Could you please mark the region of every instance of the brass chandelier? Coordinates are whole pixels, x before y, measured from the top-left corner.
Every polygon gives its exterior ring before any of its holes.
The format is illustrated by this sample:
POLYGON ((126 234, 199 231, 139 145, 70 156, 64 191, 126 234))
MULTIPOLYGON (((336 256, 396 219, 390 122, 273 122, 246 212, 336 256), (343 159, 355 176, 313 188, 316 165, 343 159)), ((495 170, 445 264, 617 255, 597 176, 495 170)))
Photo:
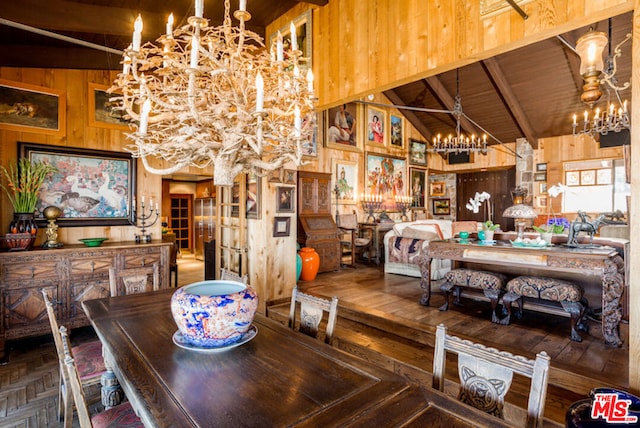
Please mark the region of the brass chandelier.
POLYGON ((278 33, 277 39, 268 50, 259 35, 245 28, 245 23, 252 17, 246 9, 246 0, 241 0, 239 8, 233 15, 239 22, 239 26, 232 26, 229 0, 225 0, 225 13, 222 25, 213 28, 203 16, 203 0, 195 0, 195 15, 188 18, 188 24, 174 30, 172 15, 167 23, 166 34, 141 46, 142 21, 140 15, 136 21, 132 45, 125 51, 122 70, 110 90, 130 118, 137 122, 128 136, 135 144, 129 148, 134 157, 140 157, 146 169, 155 174, 171 174, 187 166, 203 168, 213 165, 215 185, 231 186, 236 175, 243 172, 264 175, 291 162, 297 166, 302 163, 303 148, 311 139, 315 125, 313 111, 316 100, 313 90, 313 75, 307 61, 298 48, 295 27, 291 27, 290 49, 284 50, 282 34, 278 33), (148 157, 163 159, 165 167, 151 167, 148 157))

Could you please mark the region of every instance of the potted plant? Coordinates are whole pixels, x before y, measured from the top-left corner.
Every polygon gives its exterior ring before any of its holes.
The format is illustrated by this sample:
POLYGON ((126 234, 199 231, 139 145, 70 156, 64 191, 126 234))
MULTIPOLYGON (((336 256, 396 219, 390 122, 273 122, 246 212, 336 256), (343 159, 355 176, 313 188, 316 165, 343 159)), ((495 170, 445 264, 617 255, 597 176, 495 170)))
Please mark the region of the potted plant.
POLYGON ((0 183, 0 185, 7 195, 14 209, 14 219, 11 223, 9 233, 28 233, 34 235, 37 231, 37 227, 33 219, 36 206, 38 199, 38 193, 44 181, 49 174, 58 171, 55 167, 45 162, 32 162, 26 158, 22 158, 15 164, 11 164, 8 169, 0 165, 0 170, 7 183, 7 185, 0 183))
POLYGON ((482 240, 493 241, 495 231, 500 229, 500 224, 495 224, 490 220, 486 220, 483 224, 484 239, 481 238, 482 240))

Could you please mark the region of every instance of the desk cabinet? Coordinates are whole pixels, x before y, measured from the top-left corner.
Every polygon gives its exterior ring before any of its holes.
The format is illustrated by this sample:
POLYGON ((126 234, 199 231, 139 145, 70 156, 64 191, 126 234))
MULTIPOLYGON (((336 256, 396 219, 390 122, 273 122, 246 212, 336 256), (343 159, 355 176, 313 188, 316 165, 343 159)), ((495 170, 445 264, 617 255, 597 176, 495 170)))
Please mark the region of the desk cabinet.
POLYGON ((59 249, 25 251, 0 253, 0 313, 2 321, 0 325, 0 351, 4 350, 4 341, 50 333, 50 326, 41 292, 45 288, 55 305, 56 315, 59 323, 69 328, 89 325, 81 305, 84 300, 109 297, 109 269, 112 265, 119 269, 149 265, 157 262, 160 267, 160 288, 170 287, 169 274, 169 257, 170 243, 153 243, 148 244, 113 243, 93 248, 77 245, 72 245, 59 249))

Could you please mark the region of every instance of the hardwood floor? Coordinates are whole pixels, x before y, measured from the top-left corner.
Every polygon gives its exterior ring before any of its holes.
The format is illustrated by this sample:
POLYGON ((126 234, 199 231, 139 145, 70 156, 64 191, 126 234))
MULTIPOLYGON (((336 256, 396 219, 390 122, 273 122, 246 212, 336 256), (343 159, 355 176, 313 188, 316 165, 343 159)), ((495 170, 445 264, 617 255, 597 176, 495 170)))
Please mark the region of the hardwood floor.
MULTIPOLYGON (((545 416, 558 426, 563 424, 564 413, 571 402, 584 397, 592 386, 615 386, 624 388, 628 387, 628 325, 621 325, 621 336, 625 342, 622 348, 610 348, 604 345, 598 323, 590 321, 590 334, 583 334, 583 343, 570 342, 568 318, 532 313, 506 327, 490 323, 488 303, 463 300, 464 307, 453 306, 447 313, 437 309, 445 300, 434 290, 430 307, 419 305, 420 290, 418 278, 383 273, 382 267, 358 265, 356 269, 346 268, 339 271, 319 274, 315 281, 298 283, 301 289, 316 295, 339 298, 339 316, 333 345, 427 383, 431 369, 435 326, 442 322, 448 326, 450 333, 508 351, 531 357, 543 349, 551 356, 551 372, 545 416)), ((58 365, 51 335, 9 343, 9 363, 0 367, 0 427, 62 427, 56 419, 58 379, 58 365)), ((179 259, 179 284, 183 285, 203 279, 203 264, 188 254, 179 259)), ((73 330, 72 338, 75 344, 93 336, 91 328, 73 330)), ((527 390, 514 381, 512 401, 519 404, 526 396, 527 390)), ((286 317, 288 303, 269 307, 269 317, 286 317)), ((94 410, 99 410, 99 391, 92 399, 94 410)))

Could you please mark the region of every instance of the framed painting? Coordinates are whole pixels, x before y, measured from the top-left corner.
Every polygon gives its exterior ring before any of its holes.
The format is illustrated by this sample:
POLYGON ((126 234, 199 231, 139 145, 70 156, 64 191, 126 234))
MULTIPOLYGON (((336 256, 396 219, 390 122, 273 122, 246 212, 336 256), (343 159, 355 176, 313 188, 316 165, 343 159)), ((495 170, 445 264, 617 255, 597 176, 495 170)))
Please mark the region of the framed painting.
POLYGON ((547 183, 545 182, 541 182, 539 186, 539 193, 542 194, 546 194, 547 192, 547 183))
POLYGON ((547 163, 537 163, 536 166, 536 171, 539 172, 547 171, 547 163))
POLYGON ((0 128, 14 131, 40 133, 38 134, 64 135, 66 131, 66 98, 64 92, 50 88, 45 88, 27 84, 0 79, 0 128))
POLYGON ((293 187, 278 186, 276 189, 276 213, 291 213, 295 212, 295 207, 294 203, 295 199, 295 188, 293 187))
POLYGON ((612 183, 612 173, 611 169, 600 169, 596 170, 596 181, 598 185, 608 185, 612 183))
POLYGON ((359 109, 357 103, 348 103, 327 110, 323 112, 323 117, 325 145, 328 148, 338 149, 361 152, 361 145, 358 140, 357 130, 358 114, 359 109))
POLYGON ((425 142, 411 139, 409 143, 409 161, 410 165, 423 166, 427 167, 427 143, 425 142))
POLYGON ((88 122, 89 126, 117 129, 125 130, 129 130, 129 120, 125 118, 125 111, 116 109, 118 103, 109 101, 114 95, 108 93, 108 86, 90 82, 88 85, 88 122))
POLYGON ((283 172, 283 183, 287 184, 291 184, 295 185, 297 182, 297 171, 295 170, 284 169, 283 172))
POLYGON ((318 141, 322 141, 323 127, 319 125, 322 121, 321 113, 315 112, 306 117, 303 122, 303 129, 306 125, 307 121, 311 121, 314 128, 311 139, 302 142, 302 150, 303 156, 313 157, 317 157, 318 153, 318 141))
POLYGON ((392 147, 399 148, 403 148, 404 136, 404 121, 402 116, 394 114, 390 114, 390 143, 392 147))
POLYGON ((288 237, 290 233, 290 217, 274 217, 274 222, 273 237, 288 237))
POLYGON ((296 39, 298 48, 301 52, 300 66, 306 72, 307 68, 311 68, 312 64, 312 10, 310 9, 296 18, 289 24, 288 24, 269 36, 269 48, 272 52, 272 56, 276 56, 276 45, 279 33, 281 35, 283 43, 283 48, 285 57, 291 54, 291 39, 292 23, 295 30, 296 39))
POLYGON ((349 204, 355 204, 357 197, 357 162, 355 161, 332 159, 332 169, 333 181, 332 189, 337 189, 337 195, 338 203, 349 204))
POLYGON ((430 196, 445 196, 446 192, 446 187, 445 182, 433 182, 431 183, 430 184, 430 196))
POLYGON ((534 175, 534 181, 538 182, 547 180, 547 175, 546 171, 544 172, 536 172, 534 175))
POLYGON ((440 199, 434 199, 432 200, 433 208, 433 214, 436 215, 450 215, 450 199, 448 198, 442 198, 440 199))
POLYGON ((39 193, 36 208, 36 220, 46 222, 41 212, 48 206, 56 206, 62 210, 62 215, 57 221, 60 226, 85 226, 126 225, 135 224, 136 160, 128 153, 25 143, 19 143, 19 154, 33 161, 46 162, 56 167, 58 171, 54 173, 50 182, 44 184, 39 193))
POLYGON ((548 200, 547 201, 547 196, 542 196, 542 195, 536 197, 536 206, 540 208, 547 208, 547 204, 548 200))
POLYGON ((580 180, 580 185, 582 186, 591 185, 595 185, 596 183, 596 171, 594 170, 583 170, 585 171, 581 171, 580 180))
POLYGON ((365 181, 366 185, 365 193, 373 195, 381 195, 383 202, 381 209, 390 210, 396 210, 395 196, 405 195, 406 165, 406 159, 368 153, 367 156, 365 181))
POLYGON ((410 184, 411 182, 410 194, 412 197, 412 201, 411 208, 425 208, 425 192, 427 180, 427 171, 424 169, 414 168, 410 168, 410 184))
POLYGON ((579 171, 566 171, 565 176, 565 185, 570 186, 577 186, 580 184, 579 171))
POLYGON ((246 219, 259 219, 261 216, 261 177, 255 174, 247 174, 246 183, 246 193, 247 197, 246 206, 246 219))
POLYGON ((386 113, 385 111, 371 106, 366 106, 366 128, 365 135, 367 144, 373 147, 384 147, 386 142, 385 137, 386 128, 385 130, 386 113))

